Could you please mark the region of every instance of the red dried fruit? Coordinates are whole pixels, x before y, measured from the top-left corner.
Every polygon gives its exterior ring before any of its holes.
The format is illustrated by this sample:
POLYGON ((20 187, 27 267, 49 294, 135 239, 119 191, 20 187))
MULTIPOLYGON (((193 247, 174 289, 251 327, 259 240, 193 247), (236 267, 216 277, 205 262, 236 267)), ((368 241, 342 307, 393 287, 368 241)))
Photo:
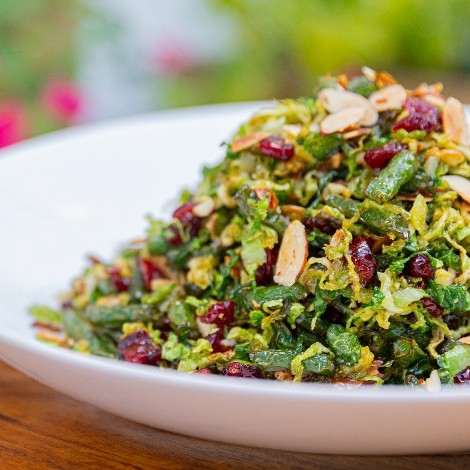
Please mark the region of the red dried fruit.
POLYGON ((395 131, 399 129, 403 129, 409 132, 417 130, 423 130, 427 132, 438 131, 442 129, 441 123, 442 119, 441 112, 436 107, 425 101, 415 98, 410 97, 405 101, 404 108, 409 111, 409 115, 395 123, 392 127, 392 130, 395 131))
POLYGON ((359 276, 360 283, 362 287, 367 286, 372 280, 377 266, 371 250, 371 246, 372 240, 364 236, 355 237, 350 244, 349 250, 350 250, 352 262, 355 266, 355 270, 359 276))
POLYGON ((391 141, 379 147, 368 149, 365 153, 364 159, 369 166, 380 169, 384 168, 395 155, 406 148, 406 146, 394 141, 391 141))
POLYGON ((117 266, 113 266, 106 269, 107 273, 110 277, 111 282, 115 288, 119 292, 128 292, 130 287, 130 279, 122 276, 120 270, 117 266))
POLYGON ((263 155, 267 156, 283 161, 289 160, 294 154, 294 146, 286 141, 280 137, 275 135, 272 135, 262 140, 259 144, 259 152, 263 155))
POLYGON ((235 308, 235 304, 231 299, 226 301, 219 301, 209 307, 206 313, 198 318, 202 323, 213 324, 220 326, 226 325, 232 323, 234 320, 235 308))
POLYGON ((209 368, 204 368, 196 371, 193 373, 204 375, 212 375, 212 373, 209 368))
POLYGON ((307 218, 304 224, 306 228, 312 230, 316 228, 320 231, 329 235, 333 235, 339 227, 340 229, 341 224, 338 220, 331 218, 326 219, 326 218, 316 216, 307 218))
POLYGON ((421 303, 426 310, 427 310, 430 315, 437 318, 437 317, 441 316, 444 310, 441 306, 439 306, 435 300, 431 298, 421 298, 421 303))
POLYGON ((408 269, 412 276, 421 278, 425 280, 431 279, 434 275, 434 270, 428 257, 422 254, 418 254, 409 260, 407 265, 408 269))
POLYGON ((266 249, 266 262, 258 267, 255 273, 255 278, 257 285, 263 286, 268 285, 273 283, 273 278, 275 270, 275 266, 277 261, 278 252, 274 249, 266 249))
POLYGON ((236 377, 253 378, 260 378, 261 376, 260 371, 254 367, 239 363, 240 362, 233 362, 226 365, 223 370, 222 374, 226 376, 236 377))
POLYGON ((467 367, 466 369, 457 374, 454 378, 454 383, 459 384, 470 384, 470 367, 467 367))
POLYGON ((148 333, 144 330, 138 330, 121 339, 118 344, 119 357, 125 361, 130 362, 143 364, 154 365, 161 359, 161 347, 156 345, 148 333))
MULTIPOLYGON (((175 210, 173 214, 173 218, 179 221, 183 228, 183 229, 187 230, 191 237, 196 236, 201 226, 201 219, 196 216, 193 212, 193 210, 197 203, 189 202, 184 204, 175 210)), ((176 225, 170 225, 169 228, 174 234, 168 241, 171 244, 176 246, 180 245, 183 241, 181 237, 180 231, 176 225)))
POLYGON ((164 278, 164 274, 151 260, 144 258, 139 258, 138 264, 142 275, 143 281, 147 291, 151 291, 151 283, 153 279, 159 279, 164 278))

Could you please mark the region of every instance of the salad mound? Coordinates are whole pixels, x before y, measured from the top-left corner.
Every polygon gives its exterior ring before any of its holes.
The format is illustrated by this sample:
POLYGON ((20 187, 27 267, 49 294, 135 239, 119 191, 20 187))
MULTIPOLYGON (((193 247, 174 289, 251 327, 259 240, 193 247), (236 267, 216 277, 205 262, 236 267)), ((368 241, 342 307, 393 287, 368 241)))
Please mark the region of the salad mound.
POLYGON ((70 291, 62 295, 60 312, 45 306, 32 306, 39 338, 78 351, 187 372, 289 381, 346 384, 395 384, 422 385, 433 388, 470 381, 470 195, 470 153, 464 109, 458 99, 442 97, 442 84, 423 84, 409 91, 388 74, 363 68, 363 74, 350 80, 345 76, 321 79, 315 95, 295 100, 283 100, 253 115, 226 146, 225 158, 216 166, 204 169, 202 181, 194 192, 185 192, 169 223, 149 217, 146 238, 133 241, 109 264, 91 256, 89 266, 73 283, 70 291))

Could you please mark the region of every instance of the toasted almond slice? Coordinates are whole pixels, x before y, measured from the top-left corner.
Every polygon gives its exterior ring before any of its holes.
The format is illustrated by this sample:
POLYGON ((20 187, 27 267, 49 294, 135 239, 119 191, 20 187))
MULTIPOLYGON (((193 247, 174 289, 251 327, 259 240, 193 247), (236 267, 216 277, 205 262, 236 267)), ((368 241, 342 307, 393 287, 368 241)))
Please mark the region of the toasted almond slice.
POLYGON ((441 389, 441 382, 438 371, 437 370, 433 370, 430 375, 428 379, 425 380, 423 384, 426 388, 428 392, 433 393, 438 393, 441 389))
POLYGON ((423 97, 426 95, 431 95, 440 96, 443 90, 443 85, 440 81, 434 84, 428 85, 429 84, 423 82, 414 89, 412 93, 412 96, 419 97, 423 97))
POLYGON ((468 132, 466 118, 464 108, 461 102, 455 98, 451 97, 447 99, 444 109, 443 118, 443 124, 444 132, 448 134, 454 142, 464 145, 468 145, 468 132))
POLYGON ((196 325, 198 330, 202 337, 206 337, 217 326, 216 324, 208 323, 203 323, 198 316, 197 318, 196 316, 196 325))
POLYGON ((381 72, 376 72, 376 83, 381 86, 385 86, 397 83, 397 82, 396 78, 389 73, 384 71, 379 71, 381 72))
POLYGON ((377 122, 378 114, 368 99, 356 93, 332 88, 327 88, 319 92, 319 99, 325 107, 329 113, 334 113, 349 108, 363 108, 364 113, 359 123, 360 125, 371 126, 377 122))
POLYGON ((283 130, 294 137, 298 137, 300 133, 302 130, 302 125, 298 124, 287 124, 283 126, 283 130))
POLYGON ((286 230, 282 239, 275 271, 274 282, 279 285, 288 286, 292 286, 297 280, 301 274, 305 266, 308 255, 308 245, 306 233, 304 225, 299 220, 294 220, 289 225, 286 230))
MULTIPOLYGON (((340 168, 343 158, 343 154, 339 152, 337 152, 330 157, 326 160, 320 165, 317 168, 322 171, 327 171, 340 168)), ((343 137, 344 139, 344 135, 343 133, 343 137)))
POLYGON ((342 135, 343 139, 346 140, 352 139, 358 137, 369 134, 372 130, 372 128, 362 128, 358 129, 355 129, 351 131, 344 132, 342 135))
POLYGON ((465 336, 467 337, 463 337, 458 340, 460 342, 466 344, 470 344, 470 336, 465 336))
POLYGON ((194 206, 192 211, 195 216, 203 218, 209 216, 213 211, 215 207, 215 201, 209 196, 205 195, 198 199, 197 204, 194 206))
POLYGON ((375 83, 377 74, 376 71, 366 66, 363 66, 361 70, 364 76, 369 80, 375 83))
POLYGON ((346 75, 344 74, 342 74, 338 76, 338 83, 342 88, 347 89, 348 85, 348 79, 346 75))
POLYGON ((407 96, 405 88, 399 84, 392 84, 381 89, 373 93, 369 98, 370 101, 377 111, 381 112, 389 110, 401 109, 403 106, 407 96))
POLYGON ((328 115, 320 124, 320 129, 323 134, 329 134, 337 132, 341 132, 354 126, 357 126, 363 117, 364 115, 364 107, 349 107, 333 113, 328 115))
POLYGON ((288 217, 291 220, 298 220, 302 221, 305 219, 306 215, 306 210, 304 207, 295 205, 286 204, 281 206, 280 205, 281 212, 284 216, 288 217))
POLYGON ((237 153, 253 146, 260 142, 262 140, 268 137, 271 133, 263 131, 261 132, 254 132, 241 136, 237 137, 232 143, 232 148, 233 152, 237 153))
POLYGON ((442 97, 431 94, 428 94, 421 97, 425 101, 441 110, 444 110, 446 102, 442 97))
POLYGON ((456 175, 446 175, 441 177, 442 180, 446 181, 451 189, 456 192, 461 198, 470 203, 470 181, 462 176, 456 175))

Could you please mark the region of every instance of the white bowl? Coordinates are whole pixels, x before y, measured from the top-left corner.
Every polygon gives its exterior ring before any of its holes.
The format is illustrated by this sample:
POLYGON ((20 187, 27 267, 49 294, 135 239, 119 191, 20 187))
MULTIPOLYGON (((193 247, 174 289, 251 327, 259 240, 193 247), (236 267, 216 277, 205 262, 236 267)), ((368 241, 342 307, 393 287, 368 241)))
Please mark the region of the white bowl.
POLYGON ((55 297, 83 267, 84 254, 91 252, 109 257, 121 243, 144 232, 146 212, 168 216, 174 198, 183 185, 198 182, 201 164, 215 162, 224 152, 218 147, 259 104, 217 106, 167 112, 101 125, 72 129, 29 141, 2 152, 0 158, 0 355, 5 361, 39 381, 77 399, 97 406, 122 417, 162 429, 208 439, 237 444, 309 452, 361 454, 431 453, 470 450, 470 421, 465 416, 470 407, 470 388, 455 388, 434 394, 403 387, 361 387, 350 391, 327 386, 192 375, 89 356, 53 347, 36 341, 25 309, 33 303, 54 302, 55 297))

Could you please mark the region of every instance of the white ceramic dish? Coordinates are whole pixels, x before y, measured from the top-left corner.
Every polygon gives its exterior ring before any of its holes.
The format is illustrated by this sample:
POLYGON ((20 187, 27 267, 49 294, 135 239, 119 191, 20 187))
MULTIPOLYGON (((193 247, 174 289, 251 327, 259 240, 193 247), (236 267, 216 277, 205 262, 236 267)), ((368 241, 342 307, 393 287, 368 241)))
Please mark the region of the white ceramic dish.
POLYGON ((454 389, 434 394, 397 387, 344 390, 310 384, 289 384, 264 381, 190 375, 83 355, 42 344, 34 339, 26 309, 31 303, 54 302, 54 297, 83 266, 83 255, 91 251, 109 257, 118 245, 141 233, 145 226, 143 214, 169 215, 172 199, 183 185, 197 182, 201 164, 215 162, 222 154, 219 144, 259 105, 243 104, 166 112, 113 123, 70 130, 33 140, 4 151, 0 157, 0 355, 5 361, 39 381, 73 397, 134 421, 167 430, 213 440, 245 445, 310 452, 363 454, 430 453, 470 450, 470 421, 465 417, 470 405, 470 388, 454 389))

